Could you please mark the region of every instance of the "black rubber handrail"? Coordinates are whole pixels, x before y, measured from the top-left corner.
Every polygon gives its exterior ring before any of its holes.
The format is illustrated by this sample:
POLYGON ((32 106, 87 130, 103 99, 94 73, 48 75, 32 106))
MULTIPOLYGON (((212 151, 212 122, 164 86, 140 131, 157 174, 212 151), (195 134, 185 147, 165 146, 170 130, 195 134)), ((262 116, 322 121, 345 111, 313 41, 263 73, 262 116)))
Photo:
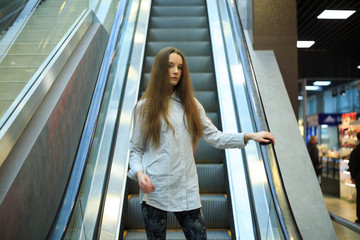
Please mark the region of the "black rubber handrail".
POLYGON ((347 228, 348 229, 357 233, 360 234, 360 226, 352 222, 337 215, 329 211, 330 218, 335 222, 347 228))
POLYGON ((79 192, 86 164, 91 148, 96 128, 96 124, 98 119, 101 105, 105 90, 108 77, 110 73, 110 69, 114 52, 117 44, 121 26, 123 24, 124 20, 123 16, 125 11, 127 1, 120 1, 106 48, 103 58, 100 71, 93 95, 83 131, 74 164, 65 194, 59 209, 58 213, 47 239, 62 239, 71 218, 79 192))
MULTIPOLYGON (((283 180, 279 168, 274 148, 272 144, 260 144, 260 147, 268 179, 269 186, 276 213, 281 226, 281 229, 286 239, 302 239, 299 229, 294 219, 294 217, 284 186, 283 180), (281 184, 275 184, 275 182, 279 183, 281 184)), ((231 19, 235 28, 234 31, 236 37, 237 45, 244 71, 245 78, 250 100, 250 102, 254 115, 255 124, 257 131, 269 131, 269 129, 263 105, 259 91, 256 78, 252 64, 243 29, 240 18, 238 14, 238 8, 235 0, 232 4, 229 0, 227 2, 231 19)))

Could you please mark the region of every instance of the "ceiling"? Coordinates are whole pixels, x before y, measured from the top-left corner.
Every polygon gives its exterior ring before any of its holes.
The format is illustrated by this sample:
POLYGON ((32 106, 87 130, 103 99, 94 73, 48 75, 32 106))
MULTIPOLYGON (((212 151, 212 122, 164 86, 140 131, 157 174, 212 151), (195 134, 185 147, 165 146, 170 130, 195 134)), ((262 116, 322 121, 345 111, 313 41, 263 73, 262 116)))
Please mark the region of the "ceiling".
POLYGON ((360 0, 297 0, 298 39, 299 40, 312 40, 316 42, 311 48, 305 49, 298 49, 298 64, 299 78, 302 79, 306 78, 310 81, 315 78, 331 80, 339 84, 343 81, 349 81, 360 77, 360 70, 356 68, 360 63, 360 0), (317 19, 317 17, 324 9, 331 10, 357 10, 354 14, 347 19, 343 20, 335 20, 317 19))

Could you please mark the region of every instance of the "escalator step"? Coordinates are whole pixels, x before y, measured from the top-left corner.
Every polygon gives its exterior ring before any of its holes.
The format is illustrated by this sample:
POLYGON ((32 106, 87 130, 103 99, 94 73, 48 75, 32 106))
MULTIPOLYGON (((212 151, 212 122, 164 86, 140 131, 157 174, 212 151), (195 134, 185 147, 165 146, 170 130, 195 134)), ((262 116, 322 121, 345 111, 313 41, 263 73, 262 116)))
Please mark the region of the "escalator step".
POLYGON ((21 53, 26 55, 37 54, 41 53, 44 54, 48 55, 51 51, 56 45, 57 44, 53 44, 47 43, 47 44, 31 43, 26 44, 14 43, 10 49, 7 54, 14 54, 21 53))
POLYGON ((148 41, 192 41, 190 42, 197 41, 208 41, 209 39, 209 33, 208 29, 204 28, 181 29, 163 29, 158 28, 154 29, 150 29, 148 35, 148 41))
POLYGON ((216 163, 220 164, 222 163, 224 158, 222 150, 218 149, 215 148, 211 146, 202 139, 201 138, 199 145, 195 154, 195 159, 197 163, 216 163))
MULTIPOLYGON (((190 75, 192 82, 193 87, 195 92, 212 91, 216 89, 216 85, 213 73, 190 73, 190 75)), ((150 73, 146 73, 142 76, 143 82, 142 80, 140 91, 145 91, 150 79, 150 73)))
MULTIPOLYGON (((206 113, 211 120, 211 118, 208 113, 214 112, 218 112, 218 105, 216 104, 214 104, 214 100, 216 100, 216 93, 212 91, 203 91, 199 92, 195 92, 195 96, 196 98, 201 104, 205 110, 206 113)), ((144 91, 141 91, 140 93, 140 97, 142 97, 144 93, 144 91)), ((217 121, 211 121, 215 124, 216 124, 217 121)), ((216 126, 219 128, 217 124, 216 126)))
POLYGON ((22 66, 36 67, 40 66, 45 59, 46 59, 47 55, 31 55, 9 54, 5 56, 0 65, 0 66, 4 67, 8 67, 17 66, 17 67, 22 66))
POLYGON ((176 42, 148 42, 146 52, 146 56, 155 56, 158 52, 160 50, 165 47, 170 47, 168 46, 174 47, 179 49, 184 53, 185 57, 196 56, 212 56, 210 43, 207 41, 196 41, 189 44, 189 42, 182 42, 178 41, 176 42))
POLYGON ((190 5, 193 6, 203 6, 205 4, 204 1, 205 0, 184 0, 178 1, 160 0, 153 0, 153 6, 161 5, 176 6, 190 5))
POLYGON ((154 6, 153 5, 151 14, 155 17, 162 16, 170 16, 174 17, 179 16, 185 17, 190 16, 206 16, 206 8, 203 6, 154 6))
POLYGON ((199 182, 200 192, 202 194, 220 194, 225 192, 225 174, 224 165, 220 164, 197 164, 197 170, 199 178, 199 182))
POLYGON ((27 83, 28 82, 1 82, 0 80, 0 101, 3 100, 9 99, 10 100, 15 100, 15 99, 27 83))
MULTIPOLYGON (((207 239, 210 240, 227 240, 231 239, 231 235, 230 235, 228 230, 207 230, 207 239)), ((125 234, 124 239, 129 240, 145 240, 147 239, 146 235, 145 230, 128 230, 125 234)), ((184 234, 183 234, 182 230, 176 229, 168 229, 167 232, 166 239, 171 240, 184 240, 185 238, 184 234)))
POLYGON ((1 81, 6 82, 13 82, 11 81, 20 82, 27 82, 35 72, 37 68, 38 67, 1 67, 0 65, 0 71, 1 81))
MULTIPOLYGON (((190 56, 186 58, 190 74, 191 73, 209 73, 213 72, 212 58, 209 56, 190 56)), ((155 57, 145 57, 144 67, 143 71, 145 72, 143 73, 150 73, 155 57)))
MULTIPOLYGON (((229 229, 229 225, 228 214, 227 208, 228 208, 226 196, 222 195, 201 195, 202 209, 206 224, 207 229, 229 229)), ((126 216, 125 229, 144 229, 143 220, 139 202, 139 196, 134 194, 129 196, 127 209, 128 209, 126 216)), ((180 229, 180 225, 178 223, 174 214, 168 212, 167 227, 169 228, 180 229)))
POLYGON ((194 93, 196 94, 195 95, 198 100, 202 105, 204 108, 206 112, 218 112, 218 106, 217 104, 213 104, 217 102, 217 96, 215 92, 213 91, 199 91, 194 93))
POLYGON ((204 73, 199 72, 195 73, 190 73, 191 78, 193 87, 196 92, 200 91, 210 91, 216 89, 216 83, 215 78, 213 73, 204 73))
POLYGON ((186 18, 180 17, 152 17, 150 21, 150 28, 207 28, 207 23, 208 25, 207 19, 206 17, 198 16, 190 16, 186 18))
MULTIPOLYGON (((206 112, 207 117, 208 117, 215 126, 219 129, 221 129, 219 115, 217 112, 206 112)), ((223 150, 218 150, 221 151, 223 150)), ((213 161, 208 161, 211 162, 213 161)))

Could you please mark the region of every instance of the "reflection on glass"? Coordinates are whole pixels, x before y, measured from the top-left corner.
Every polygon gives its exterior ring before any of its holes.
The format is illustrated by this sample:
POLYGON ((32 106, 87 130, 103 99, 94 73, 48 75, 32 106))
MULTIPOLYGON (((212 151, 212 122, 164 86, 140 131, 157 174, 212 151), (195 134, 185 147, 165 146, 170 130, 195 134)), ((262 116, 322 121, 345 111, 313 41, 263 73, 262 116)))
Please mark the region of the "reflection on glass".
POLYGON ((23 13, 27 11, 26 15, 20 14, 17 18, 7 25, 9 26, 0 36, 0 119, 10 107, 14 107, 19 103, 14 101, 33 76, 37 70, 73 24, 83 11, 88 8, 88 0, 69 0, 65 1, 53 0, 47 0, 43 1, 33 9, 28 10, 29 2, 24 8, 23 13))

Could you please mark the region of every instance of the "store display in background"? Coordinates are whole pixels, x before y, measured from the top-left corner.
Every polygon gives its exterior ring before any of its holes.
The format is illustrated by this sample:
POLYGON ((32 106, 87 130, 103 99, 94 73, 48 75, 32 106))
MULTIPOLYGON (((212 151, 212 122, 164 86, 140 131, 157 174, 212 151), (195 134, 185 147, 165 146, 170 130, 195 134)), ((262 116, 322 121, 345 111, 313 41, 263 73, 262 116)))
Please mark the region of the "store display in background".
POLYGON ((355 200, 355 193, 356 195, 355 185, 352 183, 350 173, 347 171, 348 167, 348 161, 350 153, 357 143, 356 133, 360 131, 360 122, 356 113, 348 113, 344 114, 318 114, 307 116, 306 142, 308 142, 312 135, 316 135, 318 139, 318 143, 319 155, 322 167, 321 182, 321 188, 323 192, 346 200, 352 202, 355 200))
POLYGON ((344 125, 339 125, 339 141, 340 149, 343 148, 348 148, 353 149, 357 144, 357 140, 356 136, 357 132, 360 132, 360 122, 351 122, 351 123, 344 125))
MULTIPOLYGON (((339 125, 339 138, 340 154, 340 158, 344 159, 348 159, 352 150, 357 144, 357 132, 360 132, 360 122, 359 120, 355 121, 348 121, 351 119, 357 119, 352 117, 350 118, 346 117, 348 118, 344 118, 343 124, 339 125)), ((356 117, 356 112, 355 115, 356 117)))
POLYGON ((350 112, 352 113, 348 113, 342 114, 342 124, 344 125, 348 125, 352 122, 356 122, 357 118, 357 113, 355 112, 350 112))
POLYGON ((352 183, 350 172, 346 170, 348 170, 348 166, 349 160, 345 159, 346 160, 340 159, 340 198, 351 202, 355 202, 356 200, 356 191, 355 184, 352 183))
MULTIPOLYGON (((342 114, 324 114, 320 113, 322 114, 308 115, 306 121, 307 121, 306 136, 306 145, 312 135, 317 136, 318 144, 326 145, 326 150, 338 150, 338 131, 337 129, 338 125, 342 123, 342 114)), ((322 148, 323 155, 327 153, 322 148)))
POLYGON ((353 149, 357 144, 357 132, 360 132, 360 122, 357 118, 357 113, 349 113, 347 114, 343 114, 343 120, 341 125, 339 125, 339 134, 340 156, 340 197, 351 202, 355 202, 356 198, 356 190, 355 185, 352 181, 350 174, 348 170, 349 157, 353 149))

